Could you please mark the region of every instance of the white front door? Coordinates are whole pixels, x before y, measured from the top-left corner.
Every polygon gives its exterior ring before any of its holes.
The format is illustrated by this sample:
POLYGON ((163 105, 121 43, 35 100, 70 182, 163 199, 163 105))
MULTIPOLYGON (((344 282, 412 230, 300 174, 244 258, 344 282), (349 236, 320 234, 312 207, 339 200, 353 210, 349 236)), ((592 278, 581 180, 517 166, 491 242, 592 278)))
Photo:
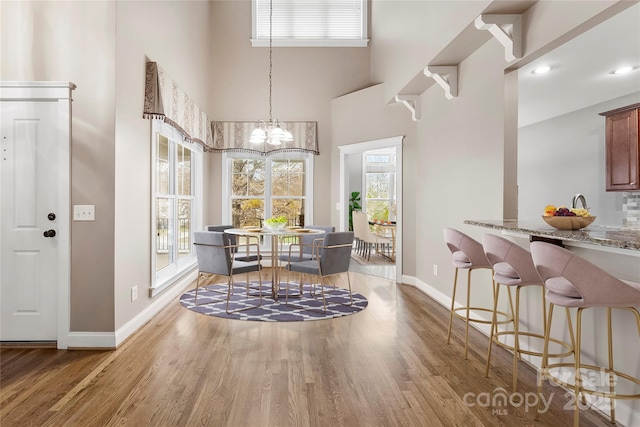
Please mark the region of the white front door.
POLYGON ((58 165, 59 135, 57 114, 58 103, 52 102, 8 101, 0 103, 0 130, 1 146, 0 169, 0 223, 0 341, 56 341, 58 322, 57 312, 58 298, 58 260, 59 232, 58 176, 61 172, 58 165))

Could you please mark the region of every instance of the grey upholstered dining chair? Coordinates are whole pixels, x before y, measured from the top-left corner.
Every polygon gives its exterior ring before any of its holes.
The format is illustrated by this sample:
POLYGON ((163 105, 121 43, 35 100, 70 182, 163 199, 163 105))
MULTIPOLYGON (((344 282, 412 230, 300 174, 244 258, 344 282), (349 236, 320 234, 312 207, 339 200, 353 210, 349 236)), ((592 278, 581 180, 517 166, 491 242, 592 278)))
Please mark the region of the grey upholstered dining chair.
MULTIPOLYGON (((323 239, 323 235, 315 234, 299 234, 299 243, 290 244, 288 253, 279 256, 279 260, 285 262, 295 262, 308 261, 313 259, 313 247, 314 241, 323 239)), ((331 226, 321 226, 310 225, 304 227, 313 230, 320 230, 326 233, 331 232, 335 232, 335 227, 331 226)))
MULTIPOLYGON (((235 260, 240 261, 250 262, 257 261, 262 259, 259 255, 255 254, 249 254, 247 253, 243 254, 238 252, 238 249, 236 235, 229 234, 230 241, 231 245, 236 246, 232 249, 235 255, 234 258, 235 260)), ((231 225, 208 225, 204 228, 208 231, 224 232, 225 230, 235 228, 231 225)), ((255 239, 259 239, 256 235, 255 239)))
MULTIPOLYGON (((201 277, 206 274, 218 275, 227 277, 226 308, 227 313, 232 313, 258 307, 262 305, 262 286, 261 265, 259 261, 249 262, 234 260, 234 253, 233 249, 238 247, 230 243, 230 235, 223 232, 207 231, 201 231, 199 232, 194 232, 194 241, 199 271, 195 292, 194 304, 197 305, 198 291, 200 285, 201 277), (259 300, 258 304, 244 307, 240 309, 229 311, 229 302, 233 291, 234 283, 233 276, 237 274, 246 273, 246 288, 247 298, 249 298, 250 284, 249 273, 258 271, 259 281, 257 288, 259 300)), ((214 302, 220 302, 224 299, 209 299, 202 305, 214 302)), ((259 257, 259 245, 256 243, 258 254, 259 257)))
MULTIPOLYGON (((329 232, 324 235, 322 242, 316 241, 312 248, 312 255, 314 259, 306 261, 296 262, 290 262, 286 265, 286 269, 291 272, 295 272, 320 277, 320 288, 323 304, 323 311, 326 312, 326 303, 324 278, 331 276, 346 273, 349 290, 349 305, 353 304, 351 285, 348 271, 350 263, 353 240, 354 236, 354 232, 329 232)), ((290 284, 287 279, 286 298, 285 300, 288 305, 289 290, 290 284)))
MULTIPOLYGON (((574 427, 579 425, 579 412, 582 405, 578 404, 578 396, 588 394, 611 399, 640 399, 640 395, 637 391, 640 379, 614 369, 614 358, 612 336, 612 308, 621 309, 633 313, 640 334, 640 313, 636 307, 640 307, 640 283, 618 279, 572 252, 559 246, 547 242, 535 241, 530 244, 533 262, 547 291, 546 296, 549 306, 541 370, 542 376, 538 383, 538 395, 541 396, 544 379, 548 379, 574 392, 574 427), (596 367, 597 363, 588 364, 581 361, 582 322, 583 310, 596 307, 606 308, 608 364, 596 367), (563 307, 576 309, 576 323, 575 338, 570 322, 567 328, 575 345, 574 363, 548 363, 548 348, 553 310, 555 305, 563 307), (605 392, 601 384, 594 384, 591 380, 594 373, 598 378, 605 372, 608 379, 603 381, 610 389, 605 392), (571 384, 565 375, 559 376, 553 374, 559 368, 568 368, 572 373, 573 383, 571 384), (616 383, 621 379, 627 380, 625 386, 631 385, 635 388, 620 387, 616 390, 616 383), (583 381, 583 375, 588 381, 583 381)), ((615 404, 610 404, 611 423, 615 425, 615 404)), ((628 340, 638 339, 629 335, 628 340)), ((534 418, 538 419, 538 407, 534 418)), ((589 326, 587 331, 592 332, 589 326)))

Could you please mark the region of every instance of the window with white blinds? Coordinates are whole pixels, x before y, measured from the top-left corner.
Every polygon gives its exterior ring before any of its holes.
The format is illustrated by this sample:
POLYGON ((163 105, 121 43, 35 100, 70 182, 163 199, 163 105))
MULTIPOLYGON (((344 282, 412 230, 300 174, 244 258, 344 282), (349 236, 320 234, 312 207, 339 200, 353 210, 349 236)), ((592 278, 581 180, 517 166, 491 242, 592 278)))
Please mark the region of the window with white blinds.
POLYGON ((269 46, 270 1, 272 9, 272 46, 366 46, 368 41, 367 36, 367 0, 253 0, 252 15, 253 23, 252 46, 269 46))

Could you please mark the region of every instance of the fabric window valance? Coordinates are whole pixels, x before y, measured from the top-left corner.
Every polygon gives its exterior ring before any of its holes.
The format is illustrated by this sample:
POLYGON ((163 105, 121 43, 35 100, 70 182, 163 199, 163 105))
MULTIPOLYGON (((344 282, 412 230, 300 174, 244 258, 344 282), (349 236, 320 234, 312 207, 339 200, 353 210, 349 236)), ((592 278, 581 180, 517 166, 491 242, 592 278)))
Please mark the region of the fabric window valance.
POLYGON ((283 128, 285 128, 293 135, 293 141, 289 142, 283 142, 282 145, 271 145, 267 143, 261 144, 253 144, 249 142, 250 136, 252 132, 259 124, 259 122, 254 122, 238 121, 234 122, 224 121, 212 121, 213 143, 213 151, 220 152, 245 152, 258 153, 262 155, 267 155, 284 152, 304 152, 319 155, 317 136, 317 122, 307 122, 299 121, 279 122, 283 128))
POLYGON ((210 122, 207 116, 190 98, 186 93, 181 90, 173 79, 155 62, 146 62, 145 96, 143 117, 150 119, 160 119, 174 127, 184 135, 185 139, 202 144, 206 150, 212 150, 213 144, 210 122))

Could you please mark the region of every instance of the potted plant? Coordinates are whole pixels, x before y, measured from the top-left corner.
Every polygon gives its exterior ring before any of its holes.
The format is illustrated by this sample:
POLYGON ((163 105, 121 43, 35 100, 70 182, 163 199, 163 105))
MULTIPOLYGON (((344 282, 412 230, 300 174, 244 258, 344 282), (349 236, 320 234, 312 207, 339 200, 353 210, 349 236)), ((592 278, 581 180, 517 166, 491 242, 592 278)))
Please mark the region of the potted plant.
POLYGON ((360 204, 359 203, 361 200, 360 196, 360 192, 351 192, 351 196, 349 200, 349 211, 348 215, 349 221, 349 231, 353 231, 353 217, 352 212, 355 210, 359 210, 362 208, 360 204))

